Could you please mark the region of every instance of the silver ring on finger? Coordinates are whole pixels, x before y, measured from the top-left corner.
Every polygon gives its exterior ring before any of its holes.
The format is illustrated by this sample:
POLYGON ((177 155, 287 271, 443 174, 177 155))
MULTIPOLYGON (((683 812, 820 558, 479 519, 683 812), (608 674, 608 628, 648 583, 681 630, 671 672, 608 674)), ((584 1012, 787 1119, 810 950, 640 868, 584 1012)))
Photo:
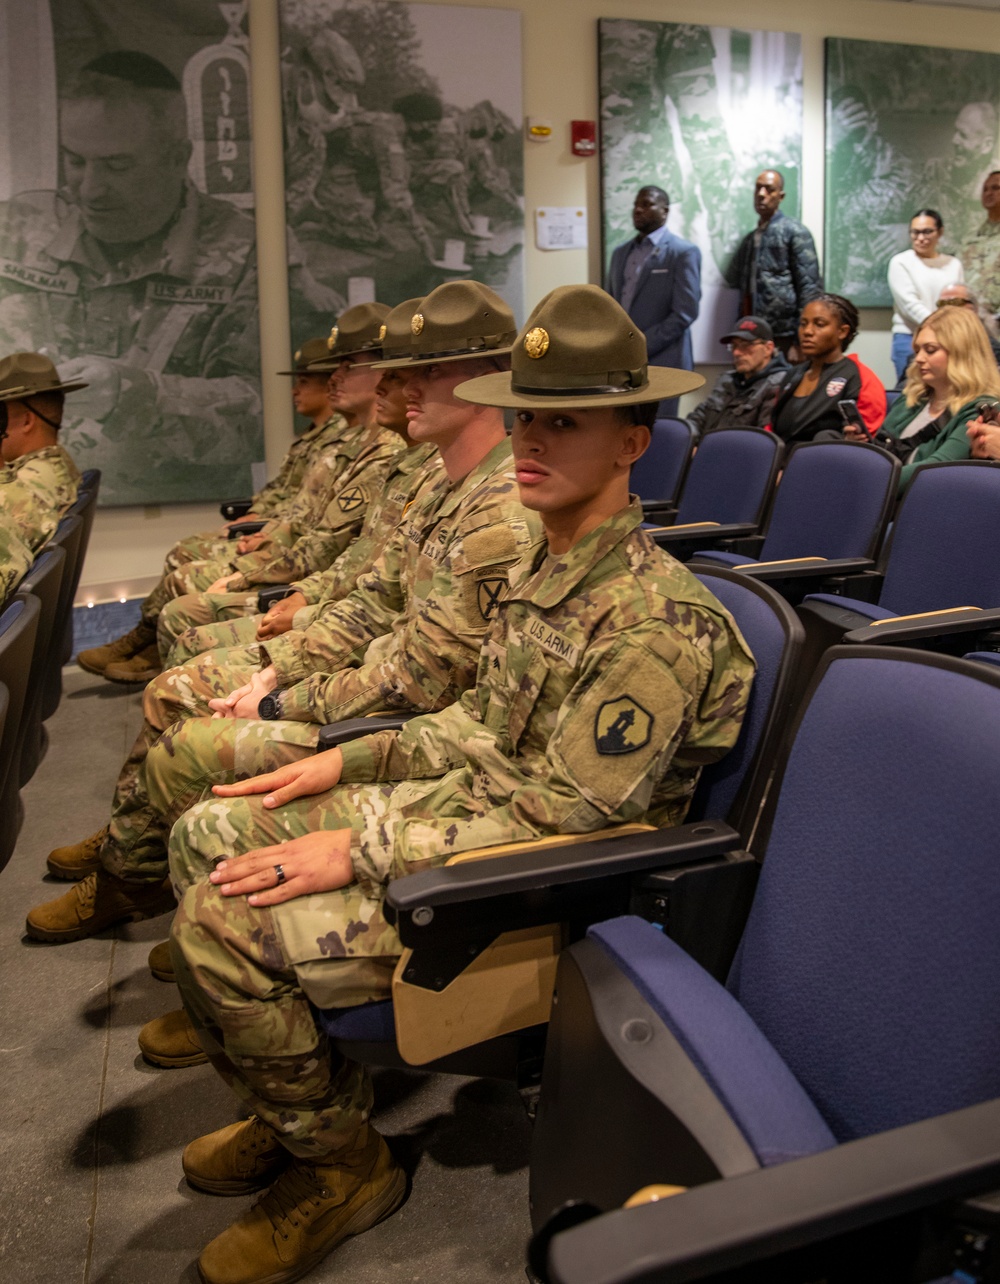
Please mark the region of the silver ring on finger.
POLYGON ((282 864, 275 864, 274 869, 277 881, 276 885, 281 886, 286 880, 286 875, 282 864))

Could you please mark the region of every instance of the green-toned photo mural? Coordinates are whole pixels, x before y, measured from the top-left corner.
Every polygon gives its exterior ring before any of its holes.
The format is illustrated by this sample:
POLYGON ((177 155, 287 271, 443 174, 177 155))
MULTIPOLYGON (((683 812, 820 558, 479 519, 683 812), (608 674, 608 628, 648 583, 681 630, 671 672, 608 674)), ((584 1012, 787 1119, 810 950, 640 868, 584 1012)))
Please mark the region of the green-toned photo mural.
POLYGON ((1000 54, 842 39, 826 39, 826 93, 827 115, 825 265, 828 288, 847 295, 861 306, 891 306, 886 274, 890 257, 909 247, 909 218, 924 206, 939 210, 945 223, 941 249, 961 256, 974 244, 985 218, 979 199, 984 178, 998 165, 998 110, 1000 106, 1000 54))
MULTIPOLYGON (((391 305, 428 292, 444 281, 471 276, 490 285, 523 317, 523 160, 519 13, 510 10, 376 0, 280 0, 287 221, 313 276, 349 305, 376 299, 391 305)), ((296 344, 309 335, 309 320, 292 302, 292 330, 296 344)))
POLYGON ((668 227, 702 249, 702 304, 693 333, 695 361, 720 361, 718 338, 737 317, 738 293, 726 284, 726 274, 738 244, 757 222, 753 204, 754 177, 764 168, 776 168, 784 174, 787 195, 781 207, 784 213, 799 218, 802 122, 802 42, 798 34, 621 19, 601 19, 599 29, 604 264, 615 247, 635 234, 631 218, 634 195, 646 183, 665 187, 671 199, 668 227))

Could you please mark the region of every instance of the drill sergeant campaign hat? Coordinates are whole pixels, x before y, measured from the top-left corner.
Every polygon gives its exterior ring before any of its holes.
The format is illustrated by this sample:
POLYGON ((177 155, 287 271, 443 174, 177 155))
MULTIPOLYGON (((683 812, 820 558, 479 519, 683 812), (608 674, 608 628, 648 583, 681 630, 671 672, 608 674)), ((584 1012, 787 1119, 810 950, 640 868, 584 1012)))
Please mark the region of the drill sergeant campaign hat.
POLYGON ((34 394, 53 392, 69 392, 82 389, 89 385, 85 382, 77 380, 66 382, 60 380, 56 367, 48 357, 32 352, 18 352, 0 360, 0 402, 25 399, 34 394))
POLYGON ((310 365, 327 357, 329 352, 326 338, 312 338, 305 341, 293 356, 294 369, 275 372, 280 375, 294 375, 309 373, 322 374, 322 371, 310 370, 310 365))
POLYGON ((410 342, 408 353, 379 363, 380 369, 432 365, 478 357, 503 356, 509 353, 516 334, 516 322, 511 310, 502 298, 488 287, 476 281, 460 280, 442 284, 424 298, 420 307, 413 315, 410 324, 410 342))
POLYGON ((378 363, 379 368, 385 368, 386 364, 399 358, 408 359, 412 337, 411 324, 413 315, 422 307, 423 298, 419 297, 407 300, 393 308, 386 318, 382 328, 382 347, 384 360, 378 363))
POLYGON ((345 310, 338 318, 326 343, 326 352, 322 358, 311 363, 309 369, 313 372, 331 371, 337 368, 341 360, 365 353, 373 353, 381 357, 382 325, 390 311, 389 305, 372 302, 353 306, 345 310))
POLYGON ((648 365, 645 336, 616 301, 596 285, 559 286, 539 302, 514 343, 511 372, 489 374, 465 382, 454 389, 457 398, 478 404, 517 409, 614 407, 650 403, 696 390, 706 382, 702 376, 689 371, 648 365))

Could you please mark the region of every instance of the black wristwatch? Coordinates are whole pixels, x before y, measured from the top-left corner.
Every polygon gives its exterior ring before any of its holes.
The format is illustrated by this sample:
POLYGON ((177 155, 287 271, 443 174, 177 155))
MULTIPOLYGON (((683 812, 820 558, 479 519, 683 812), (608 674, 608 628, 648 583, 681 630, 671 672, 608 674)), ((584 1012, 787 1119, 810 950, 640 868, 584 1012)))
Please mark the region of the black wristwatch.
POLYGON ((280 720, 282 713, 281 690, 280 688, 263 696, 258 703, 257 713, 259 718, 265 720, 280 720))

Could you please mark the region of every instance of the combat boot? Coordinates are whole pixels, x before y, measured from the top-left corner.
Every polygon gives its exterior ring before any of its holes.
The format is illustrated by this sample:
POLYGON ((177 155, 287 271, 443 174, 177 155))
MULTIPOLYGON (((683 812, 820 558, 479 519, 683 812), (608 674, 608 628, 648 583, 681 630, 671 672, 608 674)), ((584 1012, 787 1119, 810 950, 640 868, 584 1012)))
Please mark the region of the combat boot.
POLYGON ((302 1278, 344 1239, 369 1229, 395 1211, 406 1197, 406 1175, 393 1159, 382 1137, 367 1125, 360 1131, 366 1142, 343 1155, 340 1163, 318 1165, 297 1157, 253 1207, 204 1249, 197 1263, 203 1284, 283 1284, 302 1278))
POLYGON ((86 671, 102 677, 108 665, 127 660, 156 641, 156 632, 155 628, 141 622, 130 631, 118 639, 108 644, 79 652, 76 658, 79 666, 86 671))
POLYGON ((169 941, 164 941, 153 947, 148 957, 148 966, 153 977, 164 982, 175 982, 175 977, 169 945, 169 941))
POLYGON ((220 1195, 239 1195, 251 1193, 269 1187, 292 1161, 292 1156, 279 1142, 274 1132, 255 1115, 247 1120, 228 1126, 190 1143, 182 1154, 182 1166, 189 1185, 204 1192, 220 1195))
POLYGON ((205 1063, 208 1059, 198 1039, 194 1028, 185 1010, 179 1009, 147 1022, 139 1032, 138 1043, 144 1058, 152 1064, 162 1068, 185 1068, 205 1063))
POLYGON ((155 883, 134 883, 121 880, 101 868, 89 874, 61 897, 36 907, 27 915, 26 932, 32 939, 47 943, 65 943, 93 936, 117 923, 138 921, 171 912, 176 904, 169 880, 155 883))
POLYGON ((155 641, 128 658, 107 664, 102 676, 107 680, 120 683, 146 683, 159 675, 163 670, 157 645, 155 641))
POLYGON ((77 881, 101 867, 100 854, 109 829, 105 827, 77 844, 57 848, 50 852, 46 862, 49 873, 60 880, 77 881))

